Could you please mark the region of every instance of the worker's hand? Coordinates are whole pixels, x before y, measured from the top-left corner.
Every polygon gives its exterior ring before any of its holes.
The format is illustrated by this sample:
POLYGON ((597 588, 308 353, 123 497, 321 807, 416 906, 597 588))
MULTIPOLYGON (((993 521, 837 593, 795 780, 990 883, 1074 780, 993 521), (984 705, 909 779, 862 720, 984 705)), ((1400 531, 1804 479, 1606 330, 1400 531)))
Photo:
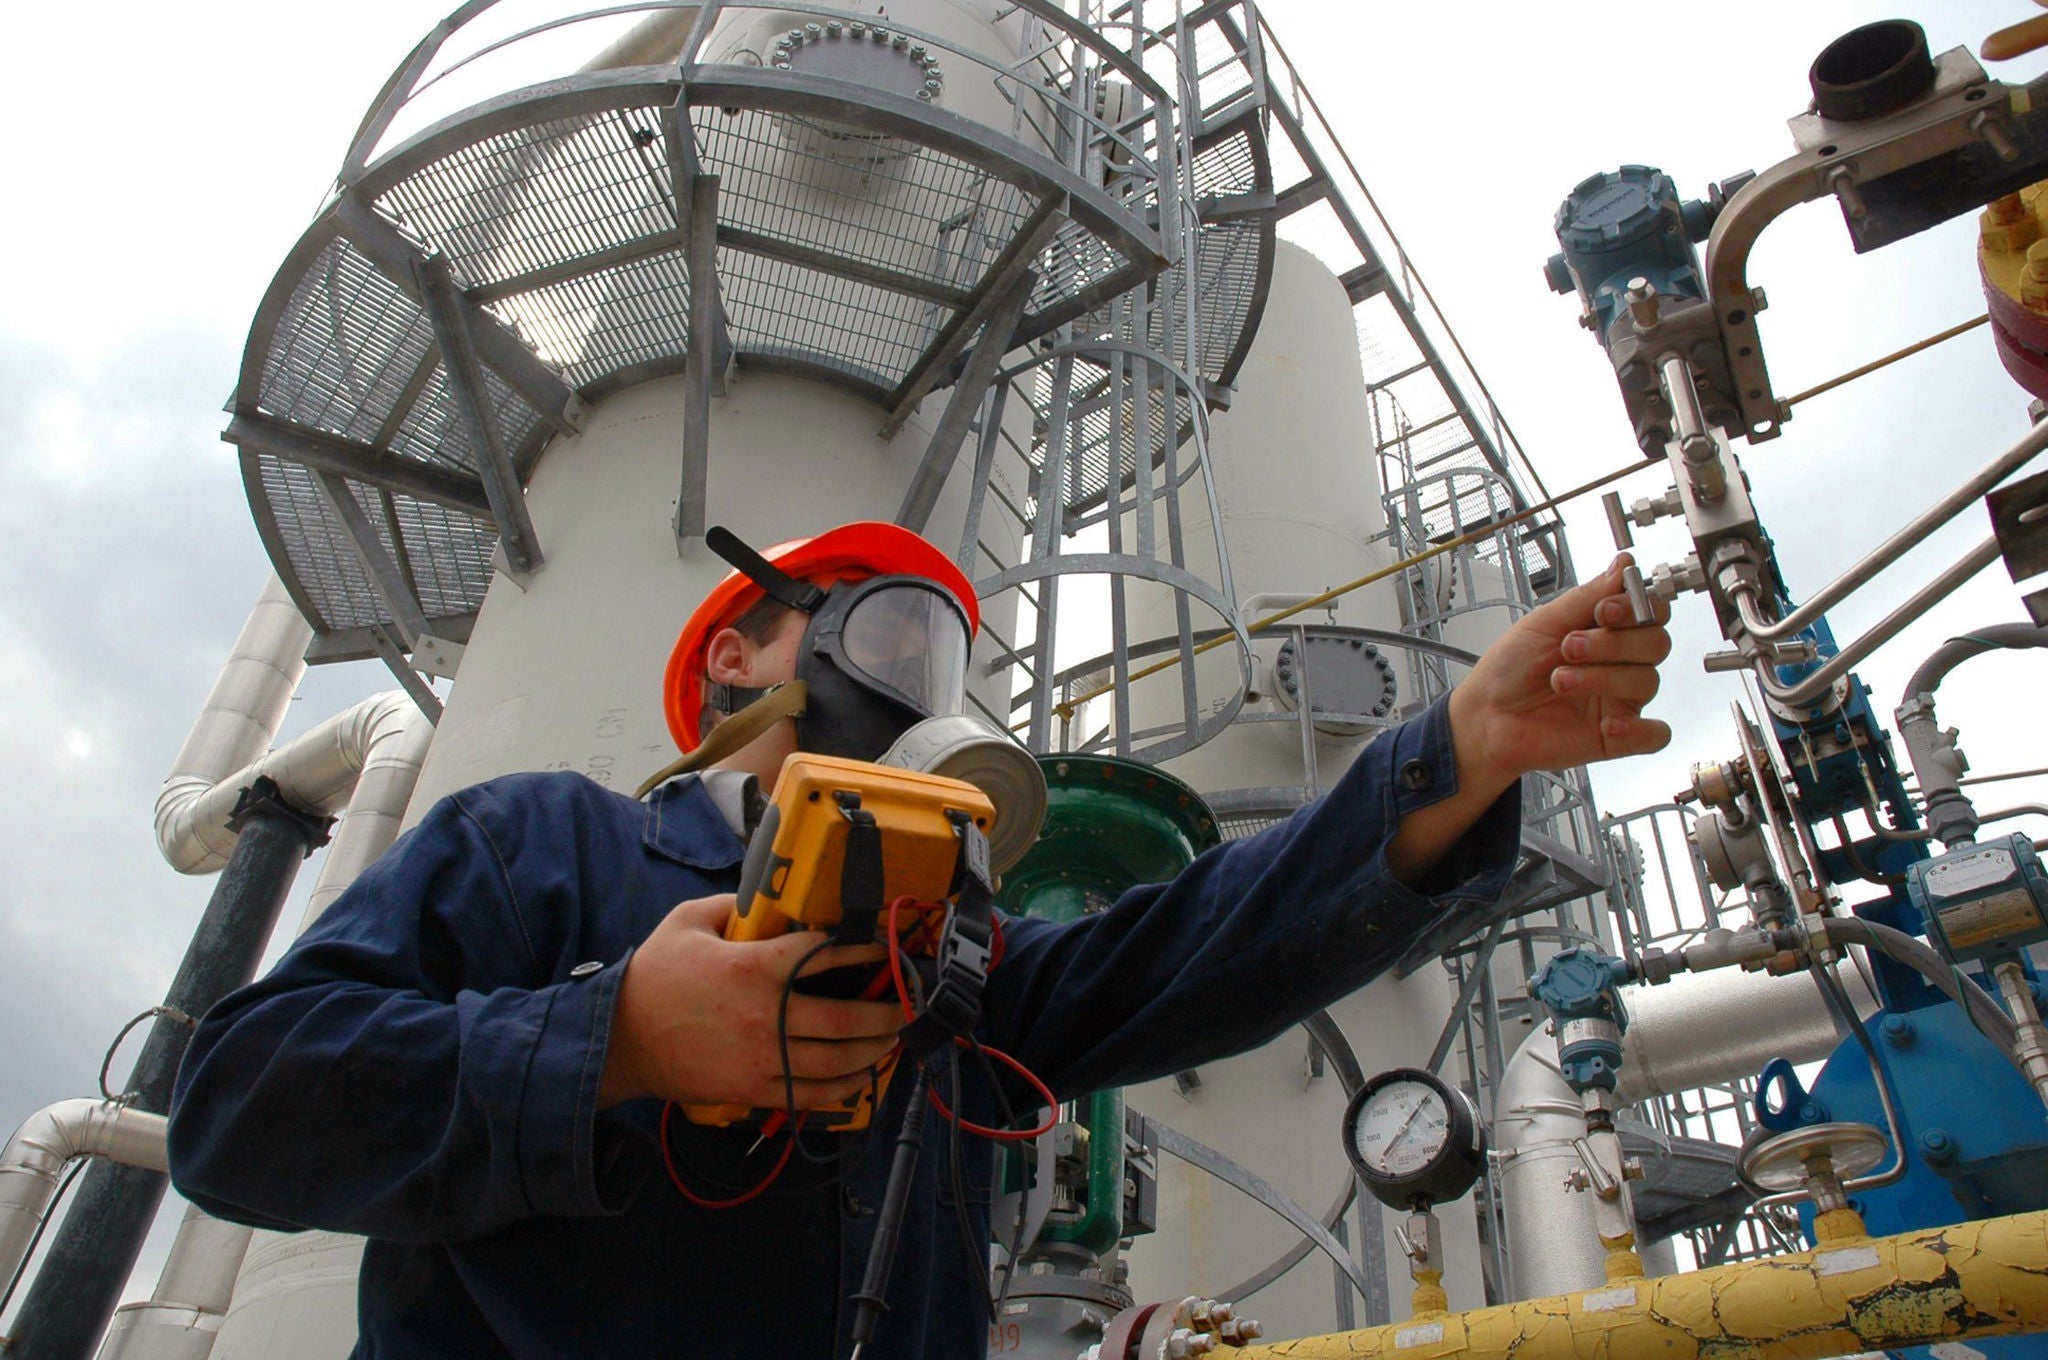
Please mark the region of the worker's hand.
POLYGON ((1620 579, 1629 557, 1617 557, 1604 573, 1531 612, 1493 643, 1451 696, 1450 717, 1461 788, 1473 783, 1490 798, 1528 771, 1562 768, 1659 750, 1671 740, 1669 725, 1640 716, 1660 686, 1656 667, 1669 655, 1668 608, 1658 602, 1655 623, 1635 625, 1620 579))
MULTIPOLYGON (((677 905, 630 958, 621 984, 600 1089, 600 1108, 645 1095, 690 1104, 727 1104, 779 1108, 786 1102, 784 1072, 777 1034, 778 1011, 793 969, 821 940, 815 933, 795 932, 770 941, 728 942, 721 935, 736 899, 728 893, 677 905)), ((843 1099, 869 1087, 871 1068, 889 1053, 905 1020, 895 1002, 827 999, 792 993, 786 1006, 789 1068, 796 1108, 810 1109, 843 1099)), ((803 967, 804 975, 884 960, 883 946, 829 946, 803 967)))

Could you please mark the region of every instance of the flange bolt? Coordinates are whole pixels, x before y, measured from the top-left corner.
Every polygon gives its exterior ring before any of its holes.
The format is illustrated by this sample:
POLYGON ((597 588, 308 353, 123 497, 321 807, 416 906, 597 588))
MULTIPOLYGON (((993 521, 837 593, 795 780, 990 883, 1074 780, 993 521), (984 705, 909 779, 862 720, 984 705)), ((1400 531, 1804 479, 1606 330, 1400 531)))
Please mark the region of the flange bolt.
POLYGON ((1958 1158, 1959 1150, 1951 1136, 1943 1129, 1937 1127, 1923 1131, 1919 1141, 1921 1153, 1926 1161, 1933 1166, 1945 1166, 1953 1164, 1958 1158))

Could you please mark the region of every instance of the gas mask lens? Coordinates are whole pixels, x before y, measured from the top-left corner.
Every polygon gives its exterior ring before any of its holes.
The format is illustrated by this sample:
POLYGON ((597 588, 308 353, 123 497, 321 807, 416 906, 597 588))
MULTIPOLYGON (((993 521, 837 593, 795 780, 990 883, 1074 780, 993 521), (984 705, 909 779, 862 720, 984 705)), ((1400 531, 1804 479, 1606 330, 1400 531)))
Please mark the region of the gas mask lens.
POLYGON ((962 711, 969 642, 967 628, 957 606, 943 592, 915 582, 889 582, 862 593, 850 605, 839 641, 846 663, 864 678, 886 689, 914 707, 936 716, 962 711))

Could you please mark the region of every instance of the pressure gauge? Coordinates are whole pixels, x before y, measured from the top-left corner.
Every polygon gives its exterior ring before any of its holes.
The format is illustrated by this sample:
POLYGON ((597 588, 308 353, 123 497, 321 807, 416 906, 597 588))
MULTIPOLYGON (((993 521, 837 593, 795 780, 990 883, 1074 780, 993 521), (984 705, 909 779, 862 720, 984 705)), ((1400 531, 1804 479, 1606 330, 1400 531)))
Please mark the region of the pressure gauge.
POLYGON ((1455 1200, 1468 1192, 1484 1168, 1484 1133, 1472 1102, 1465 1094, 1425 1070, 1402 1068, 1384 1072, 1366 1082, 1352 1097, 1343 1120, 1346 1152, 1367 1188, 1390 1208, 1412 1209, 1455 1200))

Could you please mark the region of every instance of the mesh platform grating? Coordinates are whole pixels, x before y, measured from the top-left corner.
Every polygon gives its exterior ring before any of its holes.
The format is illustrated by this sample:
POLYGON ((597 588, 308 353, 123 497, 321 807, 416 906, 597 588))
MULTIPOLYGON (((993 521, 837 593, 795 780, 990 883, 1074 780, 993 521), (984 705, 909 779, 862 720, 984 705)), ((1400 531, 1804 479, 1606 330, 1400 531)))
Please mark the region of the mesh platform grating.
POLYGON ((686 267, 680 251, 672 251, 606 268, 492 304, 491 310, 517 329, 544 358, 562 367, 571 385, 580 387, 627 367, 681 354, 687 349, 689 293, 686 267))
POLYGON ((676 229, 657 109, 638 107, 543 123, 490 137, 441 158, 397 183, 378 200, 378 209, 448 257, 458 277, 468 286, 501 284, 534 271, 568 265, 602 251, 676 229))
MULTIPOLYGON (((448 122, 404 162, 369 166, 365 205, 425 255, 442 255, 482 327, 499 326, 539 357, 539 385, 552 367, 570 391, 599 389, 614 376, 679 369, 688 350, 691 292, 664 128, 677 86, 654 81, 606 88, 604 74, 536 86, 528 120, 516 98, 473 113, 475 136, 448 122), (578 113, 561 115, 566 87, 587 78, 578 113)), ((879 398, 902 385, 1040 207, 1035 184, 1057 169, 1015 145, 990 162, 970 162, 901 136, 879 136, 783 111, 692 109, 688 123, 700 166, 720 178, 719 267, 727 328, 738 358, 839 377, 879 398)), ((480 461, 403 254, 371 253, 349 242, 331 206, 274 287, 258 334, 254 389, 238 392, 235 410, 345 441, 348 458, 369 459, 355 490, 432 617, 474 611, 488 586, 495 524, 377 487, 376 458, 391 459, 394 477, 410 464, 476 483, 480 461)), ((251 482, 252 501, 310 615, 329 633, 391 620, 307 470, 263 453, 251 482)), ((1064 220, 1059 241, 1039 264, 1038 309, 1057 307, 1135 262, 1084 225, 1064 220)), ((526 467, 545 428, 541 410, 486 362, 481 395, 505 451, 526 467)), ((1141 239, 1148 231, 1142 205, 1132 203, 1125 229, 1141 239)), ((1104 203, 1129 190, 1130 177, 1113 176, 1104 203)))
POLYGON ((697 111, 698 153, 706 173, 720 175, 721 222, 947 287, 966 288, 977 282, 994 251, 1014 236, 1034 204, 1029 194, 978 167, 896 138, 878 138, 788 115, 746 109, 732 116, 708 109, 697 111))
MULTIPOLYGON (((325 632, 389 623, 389 610, 358 559, 353 541, 328 512, 312 473, 300 466, 264 456, 258 458, 258 480, 271 507, 289 566, 307 592, 319 601, 320 617, 313 622, 325 632)), ((473 611, 489 579, 495 534, 482 522, 395 494, 392 502, 422 607, 431 618, 473 611)), ((351 487, 387 551, 398 557, 380 494, 359 484, 351 487)))
POLYGON ((949 313, 919 299, 784 262, 721 249, 718 263, 735 344, 741 351, 798 359, 872 383, 891 383, 915 361, 949 313))
MULTIPOLYGON (((302 426, 369 443, 376 438, 435 343, 430 324, 422 309, 347 244, 335 241, 322 250, 297 283, 276 333, 278 338, 264 356, 256 407, 262 412, 302 426)), ((424 463, 464 471, 474 470, 466 447, 445 450, 436 445, 404 450, 424 463)))

